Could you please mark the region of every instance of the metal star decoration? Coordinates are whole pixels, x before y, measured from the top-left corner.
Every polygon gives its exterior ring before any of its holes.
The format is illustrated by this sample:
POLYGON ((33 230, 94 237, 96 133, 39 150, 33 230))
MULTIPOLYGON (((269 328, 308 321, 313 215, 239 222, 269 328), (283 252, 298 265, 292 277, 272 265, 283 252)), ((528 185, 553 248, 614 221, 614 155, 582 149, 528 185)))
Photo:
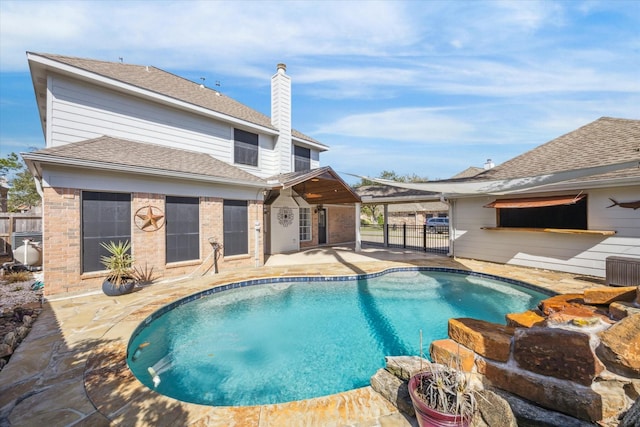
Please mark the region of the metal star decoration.
POLYGON ((149 205, 149 206, 140 208, 136 213, 135 218, 136 225, 143 231, 155 231, 161 228, 164 224, 164 216, 161 210, 154 206, 149 205))

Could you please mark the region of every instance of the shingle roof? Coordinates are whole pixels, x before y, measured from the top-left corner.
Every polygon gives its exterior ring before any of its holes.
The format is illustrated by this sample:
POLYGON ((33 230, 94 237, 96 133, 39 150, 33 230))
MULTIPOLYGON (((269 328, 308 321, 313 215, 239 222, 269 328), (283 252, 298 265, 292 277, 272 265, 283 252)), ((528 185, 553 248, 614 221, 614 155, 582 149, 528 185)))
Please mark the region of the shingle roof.
MULTIPOLYGON (((72 57, 60 55, 36 53, 36 55, 77 68, 163 95, 200 107, 271 129, 278 130, 272 125, 269 117, 219 92, 155 67, 72 57)), ((297 138, 318 144, 325 145, 318 141, 292 128, 292 135, 297 138)))
MULTIPOLYGON (((504 163, 470 178, 471 180, 480 179, 506 179, 529 176, 535 176, 562 171, 620 163, 627 161, 640 160, 640 120, 634 120, 603 117, 597 120, 535 148, 504 163)), ((606 174, 606 177, 615 177, 640 176, 640 169, 636 168, 606 174)), ((589 179, 597 179, 605 177, 603 174, 589 179)))
POLYGON ((147 143, 143 143, 107 136, 97 138, 44 149, 23 155, 27 159, 31 154, 43 155, 52 157, 70 159, 88 162, 97 162, 118 167, 125 166, 153 169, 160 171, 186 173, 211 178, 220 178, 226 181, 231 180, 250 183, 251 184, 262 183, 266 185, 265 181, 251 174, 206 154, 147 143))

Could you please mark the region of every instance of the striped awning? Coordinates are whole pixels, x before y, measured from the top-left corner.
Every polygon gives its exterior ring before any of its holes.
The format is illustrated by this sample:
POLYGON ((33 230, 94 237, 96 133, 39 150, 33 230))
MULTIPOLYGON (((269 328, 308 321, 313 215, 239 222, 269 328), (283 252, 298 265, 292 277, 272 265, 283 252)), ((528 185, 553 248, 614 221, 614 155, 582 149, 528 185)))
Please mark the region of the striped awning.
POLYGON ((502 209, 507 208, 530 208, 554 206, 575 204, 587 196, 584 194, 577 194, 579 195, 551 196, 545 197, 527 198, 499 199, 484 206, 486 208, 498 208, 502 209))

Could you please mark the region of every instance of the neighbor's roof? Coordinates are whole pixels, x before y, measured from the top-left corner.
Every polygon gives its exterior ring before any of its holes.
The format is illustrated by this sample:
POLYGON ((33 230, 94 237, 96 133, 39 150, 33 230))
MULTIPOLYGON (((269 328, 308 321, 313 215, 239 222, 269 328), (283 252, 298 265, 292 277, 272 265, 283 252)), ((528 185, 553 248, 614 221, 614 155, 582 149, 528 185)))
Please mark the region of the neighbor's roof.
POLYGON ((142 173, 163 176, 175 176, 190 179, 263 187, 268 187, 265 181, 251 174, 229 164, 214 158, 207 154, 146 143, 142 143, 124 139, 107 136, 97 138, 44 149, 38 151, 22 154, 23 158, 32 163, 63 164, 68 166, 91 167, 98 169, 124 170, 134 173, 142 173))
MULTIPOLYGON (((59 55, 28 52, 29 55, 41 57, 82 70, 86 71, 181 101, 270 129, 277 130, 272 124, 269 117, 213 89, 203 87, 199 84, 152 66, 148 66, 73 57, 59 55)), ((298 131, 292 129, 292 136, 296 138, 326 147, 326 145, 298 131)))
MULTIPOLYGON (((559 137, 486 171, 474 176, 470 180, 496 180, 541 175, 570 170, 620 163, 627 161, 640 160, 640 120, 623 119, 603 117, 597 120, 559 137)), ((608 178, 620 178, 640 176, 640 168, 632 168, 600 175, 582 178, 581 181, 608 178)))

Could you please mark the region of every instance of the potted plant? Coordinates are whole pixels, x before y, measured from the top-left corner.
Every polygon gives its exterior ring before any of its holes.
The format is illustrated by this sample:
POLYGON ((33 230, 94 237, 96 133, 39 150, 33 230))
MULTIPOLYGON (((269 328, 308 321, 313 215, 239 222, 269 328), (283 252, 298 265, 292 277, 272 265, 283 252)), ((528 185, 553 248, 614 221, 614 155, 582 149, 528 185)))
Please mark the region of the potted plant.
POLYGON ((129 241, 115 243, 111 241, 109 242, 101 242, 101 246, 110 254, 101 256, 101 262, 109 272, 107 277, 104 281, 102 287, 104 293, 109 296, 116 296, 128 293, 132 291, 135 285, 135 281, 132 276, 133 272, 132 267, 133 263, 133 259, 130 253, 131 246, 129 241))
MULTIPOLYGON (((451 363, 447 365, 433 363, 429 363, 426 369, 422 369, 410 378, 408 385, 409 394, 412 401, 418 422, 420 427, 464 427, 469 426, 477 408, 474 389, 471 384, 470 377, 461 370, 459 364, 451 363)), ((422 331, 420 331, 420 349, 422 354, 422 331)))

